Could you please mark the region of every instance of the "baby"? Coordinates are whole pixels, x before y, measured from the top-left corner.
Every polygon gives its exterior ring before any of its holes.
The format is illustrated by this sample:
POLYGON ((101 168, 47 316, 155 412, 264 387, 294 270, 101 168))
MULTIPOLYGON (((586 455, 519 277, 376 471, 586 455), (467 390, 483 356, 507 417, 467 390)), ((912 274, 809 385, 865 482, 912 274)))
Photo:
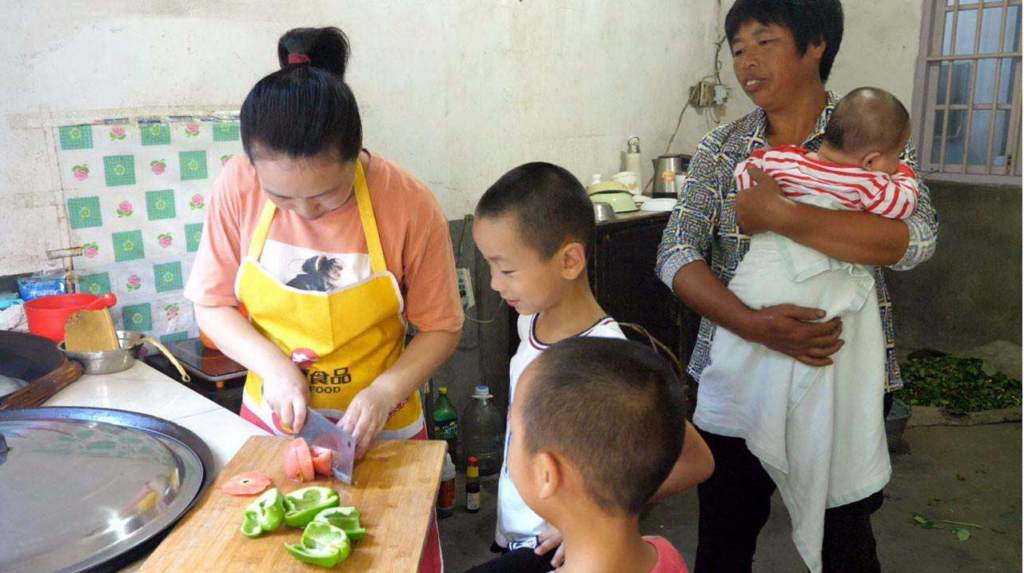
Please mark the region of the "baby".
MULTIPOLYGON (((844 344, 827 367, 812 367, 719 327, 699 387, 694 424, 712 433, 744 439, 777 485, 792 519, 794 541, 811 572, 820 571, 825 509, 851 503, 882 490, 891 474, 884 429, 883 398, 885 374, 885 343, 872 268, 837 260, 775 233, 761 233, 751 238, 750 247, 728 287, 753 310, 786 303, 824 310, 823 322, 842 316, 844 344)), ((899 160, 910 134, 909 113, 895 97, 883 90, 862 87, 845 96, 834 109, 817 154, 794 145, 756 151, 735 170, 739 192, 753 185, 747 167, 756 166, 777 181, 786 199, 830 209, 860 211, 894 219, 911 217, 917 204, 918 186, 916 174, 899 160)))

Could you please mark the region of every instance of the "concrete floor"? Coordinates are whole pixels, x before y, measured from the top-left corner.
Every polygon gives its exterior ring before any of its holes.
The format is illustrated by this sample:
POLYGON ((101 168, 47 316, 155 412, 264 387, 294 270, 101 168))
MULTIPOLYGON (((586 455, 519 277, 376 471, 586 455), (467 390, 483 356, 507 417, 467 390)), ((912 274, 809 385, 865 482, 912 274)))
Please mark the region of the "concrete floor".
MULTIPOLYGON (((900 450, 893 455, 894 477, 887 488, 885 505, 875 514, 874 525, 884 572, 1021 572, 1022 547, 1021 428, 1020 423, 967 427, 924 427, 907 429, 900 450), (984 526, 965 542, 960 542, 954 534, 944 530, 924 530, 907 523, 915 511, 936 519, 970 522, 984 526)), ((455 515, 439 522, 446 571, 458 573, 491 557, 489 550, 494 531, 496 481, 484 478, 484 510, 472 515, 459 508, 455 515)), ((642 533, 661 535, 672 541, 692 567, 697 538, 697 492, 690 490, 654 506, 642 517, 642 533)), ((762 533, 754 566, 754 572, 801 572, 805 569, 790 541, 788 516, 776 494, 771 518, 762 533)))

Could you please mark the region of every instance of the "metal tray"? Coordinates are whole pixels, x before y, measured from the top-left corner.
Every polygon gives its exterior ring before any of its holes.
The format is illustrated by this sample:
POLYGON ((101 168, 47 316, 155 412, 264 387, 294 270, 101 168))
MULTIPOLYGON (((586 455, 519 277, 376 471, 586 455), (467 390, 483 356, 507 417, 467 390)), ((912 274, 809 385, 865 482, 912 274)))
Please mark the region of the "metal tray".
POLYGON ((50 407, 0 411, 0 513, 6 532, 0 536, 0 571, 7 573, 54 573, 105 572, 125 567, 153 549, 176 522, 196 504, 212 481, 213 460, 209 448, 196 434, 171 422, 134 412, 105 409, 50 407), (4 454, 4 440, 9 450, 4 454))

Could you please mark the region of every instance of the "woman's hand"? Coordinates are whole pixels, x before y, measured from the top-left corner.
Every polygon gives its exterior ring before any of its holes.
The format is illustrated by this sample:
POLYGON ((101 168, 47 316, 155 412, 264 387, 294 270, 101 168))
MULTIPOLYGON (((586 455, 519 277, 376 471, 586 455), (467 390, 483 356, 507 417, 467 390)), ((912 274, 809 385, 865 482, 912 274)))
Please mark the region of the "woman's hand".
POLYGON ((263 388, 263 396, 284 427, 296 433, 300 432, 304 425, 306 417, 306 410, 309 399, 309 389, 307 379, 295 364, 286 361, 280 372, 276 372, 264 377, 263 388))
POLYGON ((540 543, 535 550, 535 555, 542 556, 556 548, 558 548, 551 562, 552 566, 557 569, 561 567, 564 563, 565 548, 564 547, 562 535, 558 529, 549 524, 544 532, 540 536, 540 543))
POLYGON ((818 367, 831 365, 834 361, 829 357, 840 349, 845 342, 839 338, 842 332, 842 322, 838 317, 826 322, 814 322, 824 317, 824 311, 788 304, 783 304, 752 312, 744 322, 744 327, 737 333, 744 338, 764 345, 772 349, 792 357, 805 364, 818 367))
POLYGON ((746 233, 752 235, 769 231, 775 231, 785 215, 787 203, 777 182, 757 167, 750 166, 747 171, 756 184, 752 187, 738 192, 735 199, 736 224, 746 233))
POLYGON ((383 428, 391 411, 395 408, 399 401, 379 384, 374 383, 364 389, 355 396, 349 405, 343 418, 337 424, 351 434, 357 443, 356 452, 356 459, 361 459, 370 448, 372 442, 383 428))

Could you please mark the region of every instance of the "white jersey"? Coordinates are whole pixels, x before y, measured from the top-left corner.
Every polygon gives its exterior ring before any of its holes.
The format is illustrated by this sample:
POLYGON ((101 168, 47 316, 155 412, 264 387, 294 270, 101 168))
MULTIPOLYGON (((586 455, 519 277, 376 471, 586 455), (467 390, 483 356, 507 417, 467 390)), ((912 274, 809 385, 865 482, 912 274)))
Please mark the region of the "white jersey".
MULTIPOLYGON (((495 540, 501 546, 535 546, 536 539, 546 528, 544 520, 530 509, 522 499, 509 474, 507 464, 511 434, 510 425, 506 424, 504 459, 499 478, 498 505, 498 514, 495 540)), ((550 346, 539 341, 536 336, 536 321, 538 314, 519 316, 517 325, 520 342, 518 349, 510 364, 510 379, 508 412, 511 416, 513 398, 519 378, 529 364, 550 346)), ((610 317, 606 317, 577 336, 584 337, 626 338, 618 323, 610 317)))

